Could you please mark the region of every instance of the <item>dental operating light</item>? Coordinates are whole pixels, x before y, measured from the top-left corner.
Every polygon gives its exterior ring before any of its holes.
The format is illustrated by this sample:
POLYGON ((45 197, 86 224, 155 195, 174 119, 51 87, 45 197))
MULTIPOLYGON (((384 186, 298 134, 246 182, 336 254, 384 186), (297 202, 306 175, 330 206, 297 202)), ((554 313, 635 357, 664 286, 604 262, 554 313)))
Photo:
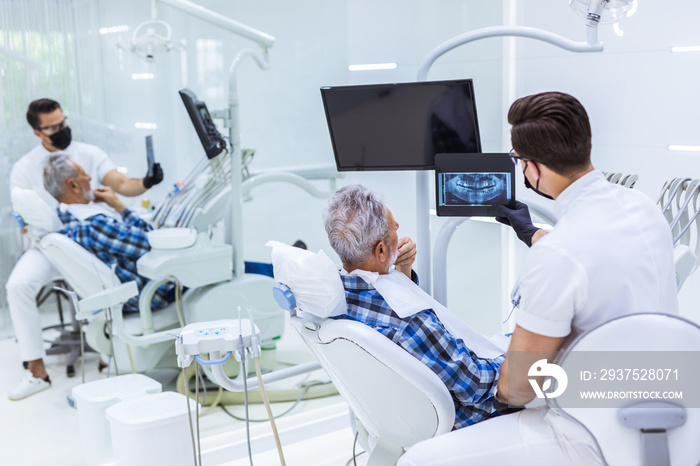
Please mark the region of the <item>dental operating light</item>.
POLYGON ((569 4, 575 12, 586 20, 586 25, 590 27, 597 27, 598 24, 612 24, 632 15, 636 11, 637 5, 637 0, 609 0, 601 1, 579 0, 570 0, 569 4))

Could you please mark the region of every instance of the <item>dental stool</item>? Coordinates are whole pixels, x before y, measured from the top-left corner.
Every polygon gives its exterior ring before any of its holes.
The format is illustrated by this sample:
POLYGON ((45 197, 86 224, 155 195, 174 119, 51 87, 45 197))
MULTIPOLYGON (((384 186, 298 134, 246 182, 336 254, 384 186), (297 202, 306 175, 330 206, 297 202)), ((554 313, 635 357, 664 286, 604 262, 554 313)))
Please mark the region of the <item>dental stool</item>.
POLYGON ((326 372, 352 411, 359 442, 369 454, 368 465, 393 465, 407 448, 418 442, 449 431, 453 428, 455 416, 454 402, 444 383, 431 370, 377 331, 361 323, 348 320, 321 319, 313 315, 313 310, 298 308, 295 297, 286 285, 278 283, 273 290, 273 295, 282 308, 290 312, 292 324, 314 356, 326 372))
MULTIPOLYGON (((560 365, 569 376, 569 386, 562 396, 547 400, 550 407, 559 415, 571 418, 586 428, 595 439, 606 463, 611 466, 643 465, 648 466, 681 465, 700 465, 700 408, 693 403, 694 394, 684 394, 684 399, 662 400, 618 400, 616 407, 578 408, 567 407, 565 396, 570 391, 577 392, 578 388, 572 386, 572 379, 578 376, 580 365, 576 364, 577 352, 606 352, 610 355, 623 352, 667 353, 667 366, 661 367, 658 363, 650 362, 648 369, 678 369, 678 377, 697 378, 699 370, 695 370, 693 374, 681 373, 689 370, 687 362, 682 369, 673 361, 679 356, 697 361, 697 357, 700 353, 700 326, 676 315, 644 313, 620 317, 582 334, 565 352, 561 353, 554 363, 560 365)), ((612 382, 610 390, 619 389, 621 384, 612 382)))

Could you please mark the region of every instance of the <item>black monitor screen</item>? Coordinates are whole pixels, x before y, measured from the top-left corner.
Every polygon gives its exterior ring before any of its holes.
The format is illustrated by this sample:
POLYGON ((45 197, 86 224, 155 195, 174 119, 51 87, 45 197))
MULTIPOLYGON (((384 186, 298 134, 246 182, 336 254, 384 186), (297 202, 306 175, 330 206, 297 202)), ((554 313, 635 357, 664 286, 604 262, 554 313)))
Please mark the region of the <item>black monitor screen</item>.
POLYGON ((425 170, 434 168, 434 158, 436 153, 470 153, 481 152, 481 148, 472 79, 461 80, 330 87, 322 87, 321 91, 338 171, 387 170, 425 170))

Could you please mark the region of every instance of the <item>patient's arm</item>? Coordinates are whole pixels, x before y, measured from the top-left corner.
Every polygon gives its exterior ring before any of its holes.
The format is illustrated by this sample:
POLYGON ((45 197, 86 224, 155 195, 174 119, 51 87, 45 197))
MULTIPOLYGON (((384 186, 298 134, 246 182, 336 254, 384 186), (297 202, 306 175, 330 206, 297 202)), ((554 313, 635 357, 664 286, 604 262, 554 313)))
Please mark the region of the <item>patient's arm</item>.
POLYGON ((501 367, 498 383, 497 398, 501 401, 516 406, 522 406, 534 398, 535 394, 528 380, 528 370, 536 361, 545 358, 550 362, 561 347, 566 337, 550 337, 531 332, 521 327, 516 325, 505 360, 501 367))

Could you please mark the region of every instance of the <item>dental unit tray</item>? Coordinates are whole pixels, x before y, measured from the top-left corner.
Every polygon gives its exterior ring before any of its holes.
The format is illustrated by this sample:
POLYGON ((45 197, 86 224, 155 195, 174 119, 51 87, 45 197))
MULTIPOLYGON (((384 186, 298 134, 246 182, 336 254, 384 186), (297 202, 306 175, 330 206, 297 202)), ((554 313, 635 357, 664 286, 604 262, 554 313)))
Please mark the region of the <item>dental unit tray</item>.
POLYGON ((137 269, 139 274, 149 279, 154 280, 173 275, 183 286, 194 288, 230 280, 232 276, 232 248, 229 244, 212 245, 206 233, 199 233, 194 244, 189 247, 177 249, 153 249, 141 257, 137 262, 137 269))
MULTIPOLYGON (((260 330, 247 319, 230 319, 189 324, 182 329, 176 341, 175 346, 178 357, 178 365, 183 368, 190 365, 197 355, 208 353, 236 354, 242 342, 242 347, 250 348, 254 336, 256 341, 260 342, 260 330)), ((222 362, 224 361, 212 361, 200 360, 201 364, 222 362)), ((224 357, 228 359, 229 355, 224 357)))
POLYGON ((436 210, 438 216, 494 216, 496 207, 500 205, 515 207, 515 167, 509 155, 504 153, 483 154, 464 153, 460 154, 439 154, 435 155, 436 197, 436 210))
POLYGON ((153 230, 146 233, 151 248, 156 249, 176 249, 187 248, 191 246, 195 243, 197 236, 197 231, 193 228, 162 228, 157 230, 153 230))

